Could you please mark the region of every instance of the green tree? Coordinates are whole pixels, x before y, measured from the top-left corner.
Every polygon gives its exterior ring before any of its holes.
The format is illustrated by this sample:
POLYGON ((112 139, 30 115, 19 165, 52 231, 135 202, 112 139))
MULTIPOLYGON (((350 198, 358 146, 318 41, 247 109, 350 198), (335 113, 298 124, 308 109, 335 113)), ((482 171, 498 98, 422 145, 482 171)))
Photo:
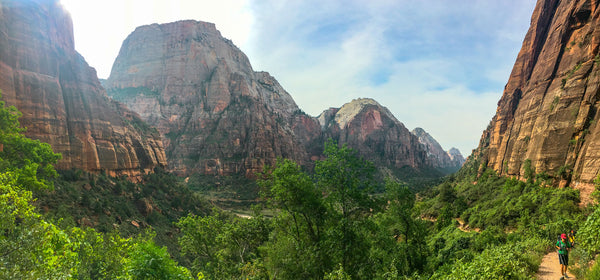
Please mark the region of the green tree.
POLYGON ((369 218, 377 208, 376 201, 369 195, 369 191, 377 184, 374 179, 375 169, 374 164, 358 156, 357 152, 344 145, 340 147, 331 139, 326 142, 324 151, 325 159, 317 162, 315 166, 315 176, 317 185, 324 195, 323 199, 328 213, 329 223, 325 247, 330 249, 329 256, 342 266, 343 270, 354 278, 369 278, 368 258, 368 242, 365 237, 369 235, 370 222, 369 218))
POLYGON ((265 171, 261 184, 265 190, 265 196, 278 215, 274 220, 274 228, 269 241, 265 246, 267 254, 266 263, 271 274, 281 279, 320 279, 334 272, 338 264, 343 274, 355 278, 371 278, 373 270, 369 260, 369 247, 371 243, 368 239, 373 234, 374 224, 370 217, 378 210, 376 200, 368 194, 376 183, 373 177, 375 169, 373 164, 360 158, 357 153, 346 146, 339 147, 334 141, 330 140, 325 144, 325 159, 316 163, 315 174, 312 179, 296 164, 288 160, 279 160, 275 169, 265 171))
POLYGON ((31 204, 31 192, 18 185, 16 175, 10 171, 6 173, 0 173, 0 279, 55 279, 68 278, 75 274, 76 256, 74 245, 70 240, 68 234, 58 228, 52 224, 44 221, 31 204))
POLYGON ((231 279, 239 278, 243 275, 262 275, 260 269, 261 265, 255 263, 259 257, 258 248, 267 240, 270 229, 268 222, 256 212, 254 217, 249 219, 233 217, 215 208, 210 216, 202 217, 191 215, 180 219, 177 225, 182 231, 178 241, 183 255, 192 265, 192 272, 197 273, 204 273, 208 278, 231 279))
POLYGON ((100 233, 91 228, 82 229, 74 226, 69 233, 70 238, 74 245, 78 258, 76 279, 116 279, 125 277, 125 260, 128 258, 130 250, 136 241, 131 238, 124 238, 120 236, 118 232, 106 233, 107 234, 100 233))
POLYGON ((189 270, 178 265, 175 261, 171 259, 167 251, 166 247, 160 247, 155 245, 153 241, 144 241, 134 244, 129 256, 129 257, 126 261, 126 269, 127 275, 126 279, 138 280, 150 280, 193 279, 189 270))
POLYGON ((277 161, 277 167, 264 173, 260 184, 264 190, 263 195, 272 206, 280 211, 274 221, 274 237, 266 247, 268 256, 267 263, 272 273, 284 279, 294 279, 298 278, 311 279, 317 279, 323 277, 324 273, 331 267, 331 262, 322 249, 327 214, 323 201, 322 193, 307 174, 301 171, 297 164, 289 160, 281 160, 277 161))
POLYGON ((269 186, 271 188, 266 188, 265 197, 272 203, 274 207, 283 211, 290 215, 294 238, 299 240, 303 234, 307 234, 312 242, 318 242, 321 238, 324 221, 325 209, 322 199, 322 194, 307 174, 301 171, 299 166, 291 160, 284 159, 278 161, 277 166, 261 183, 262 187, 269 186))
POLYGON ((62 156, 53 152, 49 144, 27 138, 22 133, 26 130, 20 127, 18 119, 22 114, 13 106, 5 107, 5 102, 0 100, 0 171, 11 171, 16 179, 17 184, 31 190, 43 189, 52 187, 52 183, 48 179, 58 176, 53 166, 62 156))
POLYGON ((224 230, 225 224, 217 215, 213 215, 201 217, 190 214, 190 215, 179 220, 177 225, 180 229, 182 234, 179 240, 179 245, 184 256, 192 260, 192 268, 194 272, 205 272, 209 275, 216 275, 220 274, 219 267, 219 261, 218 256, 221 245, 219 235, 224 230))
POLYGON ((591 256, 600 252, 600 238, 597 233, 600 232, 600 207, 597 207, 595 211, 588 216, 586 221, 577 233, 577 245, 588 252, 591 256))
POLYGON ((371 253, 370 259, 378 259, 373 265, 377 266, 376 271, 384 278, 397 278, 398 274, 407 276, 418 271, 423 271, 426 261, 428 249, 426 245, 427 229, 420 219, 414 219, 411 214, 415 201, 415 196, 409 189, 398 182, 388 180, 386 184, 386 192, 384 197, 387 202, 387 209, 374 217, 377 225, 377 230, 372 238, 371 253))

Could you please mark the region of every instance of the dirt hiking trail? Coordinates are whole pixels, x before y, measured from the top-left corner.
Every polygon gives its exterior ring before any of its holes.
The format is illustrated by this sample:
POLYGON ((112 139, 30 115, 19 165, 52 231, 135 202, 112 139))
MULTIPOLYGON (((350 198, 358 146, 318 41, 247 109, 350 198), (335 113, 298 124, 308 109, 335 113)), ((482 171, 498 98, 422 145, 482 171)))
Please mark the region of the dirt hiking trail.
MULTIPOLYGON (((545 255, 541 263, 538 271, 536 275, 536 279, 541 280, 557 280, 561 279, 562 275, 560 273, 560 266, 556 250, 545 255)), ((567 280, 571 280, 576 279, 574 275, 570 273, 567 274, 569 278, 564 278, 567 280)))

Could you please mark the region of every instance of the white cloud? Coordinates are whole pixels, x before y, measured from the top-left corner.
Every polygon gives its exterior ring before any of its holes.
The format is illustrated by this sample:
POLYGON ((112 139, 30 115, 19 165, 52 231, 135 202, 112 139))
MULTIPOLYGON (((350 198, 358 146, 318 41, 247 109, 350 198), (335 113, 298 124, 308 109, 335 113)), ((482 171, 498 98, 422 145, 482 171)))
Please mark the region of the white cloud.
POLYGON ((139 25, 189 19, 213 22, 225 37, 230 39, 247 54, 255 70, 269 71, 294 98, 301 109, 314 116, 329 107, 337 107, 358 97, 371 97, 390 109, 394 115, 410 129, 420 126, 436 138, 444 148, 457 147, 466 155, 477 145, 482 132, 492 117, 528 26, 535 0, 508 0, 504 1, 474 0, 457 1, 437 0, 420 1, 406 0, 326 0, 230 0, 226 1, 124 0, 61 0, 73 16, 76 46, 91 66, 96 67, 100 77, 106 77, 124 39, 139 25))
POLYGON ((422 127, 438 140, 444 148, 457 147, 467 156, 477 145, 481 134, 493 116, 527 27, 535 1, 513 0, 501 3, 479 0, 454 2, 439 1, 326 1, 327 5, 318 7, 314 2, 284 1, 260 1, 261 5, 253 6, 255 27, 249 41, 248 54, 255 68, 271 72, 292 95, 302 110, 314 116, 329 107, 337 107, 358 97, 371 97, 390 109, 395 116, 409 128, 422 127), (345 17, 349 17, 328 40, 318 32, 345 17))

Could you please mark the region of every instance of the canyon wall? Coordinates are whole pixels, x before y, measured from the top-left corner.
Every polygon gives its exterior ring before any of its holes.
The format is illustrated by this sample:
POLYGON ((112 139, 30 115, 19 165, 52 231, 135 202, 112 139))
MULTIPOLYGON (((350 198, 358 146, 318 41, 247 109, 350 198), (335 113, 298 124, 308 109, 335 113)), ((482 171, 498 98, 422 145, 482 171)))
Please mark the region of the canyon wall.
POLYGON ((9 105, 13 105, 24 114, 20 119, 21 125, 27 128, 26 136, 49 143, 55 152, 62 154, 62 160, 57 164, 56 169, 66 169, 77 168, 94 172, 103 170, 114 176, 126 175, 136 177, 143 173, 150 172, 156 167, 166 165, 166 159, 159 133, 144 123, 139 116, 120 104, 109 99, 100 83, 95 72, 74 49, 73 27, 70 16, 57 1, 41 0, 27 0, 11 1, 1 0, 0 5, 0 88, 3 100, 9 105))
POLYGON ((593 190, 592 181, 598 176, 600 168, 600 114, 596 114, 600 106, 600 13, 597 0, 539 0, 533 13, 530 26, 498 106, 496 114, 482 135, 479 146, 470 159, 476 160, 481 164, 480 168, 492 168, 501 174, 523 178, 529 161, 532 170, 539 174, 544 173, 554 178, 555 184, 561 186, 571 185, 587 193, 593 190))

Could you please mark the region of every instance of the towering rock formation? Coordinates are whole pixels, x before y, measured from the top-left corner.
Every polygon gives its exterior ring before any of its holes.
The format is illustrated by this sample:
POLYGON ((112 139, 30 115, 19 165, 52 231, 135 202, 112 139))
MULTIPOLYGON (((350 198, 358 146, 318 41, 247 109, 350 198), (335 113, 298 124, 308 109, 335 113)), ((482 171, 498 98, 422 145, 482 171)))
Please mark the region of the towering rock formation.
POLYGON ((448 156, 449 156, 452 163, 452 166, 457 166, 460 168, 465 163, 465 159, 461 153, 457 148, 452 147, 451 149, 447 151, 448 156))
POLYGON ((148 172, 157 166, 165 166, 166 160, 160 137, 157 132, 146 125, 137 115, 118 103, 110 101, 100 84, 95 72, 75 50, 71 18, 56 0, 0 0, 0 90, 7 105, 15 105, 23 114, 19 123, 28 129, 25 134, 29 137, 51 144, 55 152, 61 153, 64 157, 57 165, 58 169, 80 168, 89 171, 105 170, 112 175, 124 175, 137 176, 144 172, 148 172))
POLYGON ((341 144, 346 144, 357 151, 366 158, 381 166, 391 167, 396 169, 409 167, 415 170, 433 169, 440 168, 450 160, 444 163, 437 158, 428 156, 428 151, 425 146, 421 144, 418 137, 414 135, 399 121, 395 118, 389 110, 372 99, 357 99, 345 104, 339 109, 332 108, 323 112, 318 118, 327 138, 331 137, 341 144))
POLYGON ((419 142, 424 145, 429 161, 433 167, 445 170, 448 170, 448 173, 457 171, 461 167, 464 162, 461 154, 456 148, 452 148, 450 151, 446 152, 441 146, 431 135, 421 128, 415 128, 411 133, 418 137, 419 142))
POLYGON ((314 138, 309 132, 321 133, 318 122, 303 114, 290 96, 273 77, 264 72, 254 72, 246 56, 230 41, 222 37, 213 24, 188 20, 160 25, 156 24, 139 27, 125 40, 108 79, 105 84, 109 95, 126 104, 163 133, 170 168, 181 174, 196 172, 208 174, 227 174, 240 173, 250 176, 262 169, 263 164, 272 164, 278 156, 306 163, 309 158, 306 147, 314 138))
POLYGON ((598 1, 586 0, 538 0, 529 28, 502 97, 498 104, 497 111, 490 124, 483 134, 478 148, 473 155, 473 159, 478 160, 482 167, 486 166, 506 175, 523 177, 525 173, 525 161, 531 161, 531 167, 537 173, 545 173, 555 178, 556 183, 562 185, 573 185, 587 192, 593 189, 592 182, 599 172, 600 166, 600 115, 597 111, 600 107, 600 12, 598 1))
POLYGON ((307 166, 322 155, 324 141, 330 137, 357 150, 365 157, 389 168, 402 168, 407 166, 415 169, 432 168, 423 146, 388 110, 370 99, 362 99, 349 103, 338 109, 329 109, 317 118, 306 115, 299 109, 290 95, 267 73, 254 71, 245 55, 230 41, 222 37, 213 24, 189 20, 165 24, 156 24, 139 27, 125 40, 114 64, 109 78, 104 84, 110 96, 126 104, 162 133, 170 168, 180 174, 199 172, 205 174, 241 174, 252 176, 266 164, 273 164, 277 157, 289 158, 307 166))

